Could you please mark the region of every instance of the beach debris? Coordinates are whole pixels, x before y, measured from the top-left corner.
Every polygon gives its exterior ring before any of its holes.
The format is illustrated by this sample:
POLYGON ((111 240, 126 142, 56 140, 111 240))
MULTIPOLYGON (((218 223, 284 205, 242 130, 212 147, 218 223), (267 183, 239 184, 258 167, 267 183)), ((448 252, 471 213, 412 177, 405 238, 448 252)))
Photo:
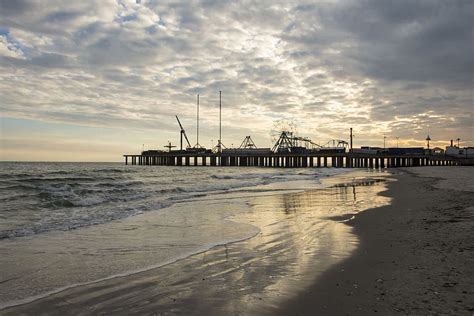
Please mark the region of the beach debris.
POLYGON ((453 287, 458 284, 457 283, 457 282, 446 282, 441 286, 446 287, 453 287))
POLYGON ((381 283, 385 282, 384 281, 382 278, 378 278, 376 281, 376 282, 381 283))

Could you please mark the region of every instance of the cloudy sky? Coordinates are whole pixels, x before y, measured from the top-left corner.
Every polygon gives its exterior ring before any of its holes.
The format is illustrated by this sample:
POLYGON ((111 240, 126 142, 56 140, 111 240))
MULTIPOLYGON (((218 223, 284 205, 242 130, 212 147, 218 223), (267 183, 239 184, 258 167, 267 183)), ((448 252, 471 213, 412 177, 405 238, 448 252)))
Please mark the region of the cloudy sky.
POLYGON ((196 94, 201 94, 201 144, 209 148, 218 139, 218 91, 223 90, 223 142, 225 146, 238 145, 246 135, 251 135, 259 147, 271 147, 270 131, 276 120, 286 119, 296 124, 298 133, 320 143, 335 139, 348 139, 349 128, 354 127, 355 146, 366 145, 382 146, 385 133, 388 146, 405 145, 423 145, 428 133, 436 145, 445 146, 449 140, 459 138, 464 145, 474 145, 473 101, 474 51, 474 1, 414 0, 320 1, 304 2, 252 1, 232 2, 211 0, 195 1, 78 1, 46 0, 42 1, 0 0, 0 64, 1 160, 30 160, 121 161, 121 154, 138 152, 143 148, 161 148, 168 141, 179 144, 179 131, 174 115, 179 115, 194 146, 195 141, 196 94))

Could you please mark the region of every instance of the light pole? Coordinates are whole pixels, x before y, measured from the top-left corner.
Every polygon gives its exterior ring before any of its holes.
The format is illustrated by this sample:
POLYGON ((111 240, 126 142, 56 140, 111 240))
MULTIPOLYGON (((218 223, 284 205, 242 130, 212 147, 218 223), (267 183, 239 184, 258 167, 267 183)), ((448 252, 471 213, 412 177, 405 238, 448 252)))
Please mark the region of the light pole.
POLYGON ((350 152, 354 151, 353 150, 353 130, 354 129, 350 128, 350 152))
POLYGON ((399 146, 399 137, 396 137, 397 143, 397 149, 399 146))
POLYGON ((383 137, 384 141, 384 150, 386 147, 386 137, 385 133, 383 137))
POLYGON ((460 147, 460 138, 457 138, 458 146, 459 149, 460 147))

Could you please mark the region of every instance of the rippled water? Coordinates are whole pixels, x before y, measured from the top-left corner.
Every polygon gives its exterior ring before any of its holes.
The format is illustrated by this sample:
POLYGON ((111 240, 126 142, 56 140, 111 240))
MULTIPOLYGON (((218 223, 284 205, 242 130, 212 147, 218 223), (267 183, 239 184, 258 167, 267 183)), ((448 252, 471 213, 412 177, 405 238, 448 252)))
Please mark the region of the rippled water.
MULTIPOLYGON (((248 303, 247 297, 258 293, 272 298, 291 295, 293 286, 286 283, 287 278, 301 284, 313 277, 314 269, 309 263, 317 259, 319 271, 348 256, 357 243, 348 226, 335 222, 346 220, 358 212, 388 202, 376 196, 384 186, 371 186, 384 178, 377 172, 359 172, 331 177, 351 170, 331 168, 281 169, 276 168, 128 166, 117 163, 0 163, 0 262, 2 269, 0 281, 0 309, 35 301, 49 309, 48 297, 52 299, 91 287, 103 288, 109 282, 123 286, 137 283, 140 276, 145 276, 144 283, 162 291, 166 301, 169 291, 194 293, 198 296, 206 291, 215 298, 214 291, 222 286, 203 288, 194 278, 202 279, 201 273, 208 271, 211 276, 228 279, 231 292, 239 291, 235 299, 248 303), (211 256, 202 271, 193 263, 187 271, 182 266, 195 261, 199 253, 211 256), (225 253, 213 256, 208 250, 222 245, 225 253), (278 277, 269 279, 264 273, 278 271, 278 277), (172 282, 164 288, 154 286, 165 280, 172 282), (123 284, 123 278, 133 278, 123 284), (252 276, 242 278, 244 272, 252 276)), ((86 302, 80 294, 72 294, 80 309, 97 304, 108 310, 122 303, 129 306, 156 299, 155 290, 144 289, 140 288, 127 290, 134 302, 114 302, 112 306, 104 304, 99 293, 92 296, 98 301, 86 302)), ((102 294, 109 295, 116 289, 109 289, 102 294)), ((35 310, 35 303, 26 307, 35 310)))
POLYGON ((251 187, 289 181, 308 180, 317 184, 320 177, 341 172, 334 169, 308 169, 304 170, 249 168, 206 168, 198 167, 180 168, 160 166, 149 167, 143 166, 125 166, 119 163, 0 163, 0 239, 38 234, 48 231, 67 230, 104 223, 168 206, 177 201, 205 195, 242 190, 251 187))

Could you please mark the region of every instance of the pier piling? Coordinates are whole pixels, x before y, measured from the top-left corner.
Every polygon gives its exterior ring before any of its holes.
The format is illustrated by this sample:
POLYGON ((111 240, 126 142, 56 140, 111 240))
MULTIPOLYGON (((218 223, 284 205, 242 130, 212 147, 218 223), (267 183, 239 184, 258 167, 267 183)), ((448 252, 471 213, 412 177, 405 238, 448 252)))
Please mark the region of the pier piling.
POLYGON ((221 153, 194 153, 191 155, 188 153, 173 153, 165 152, 154 155, 124 155, 125 161, 125 165, 170 166, 205 166, 258 167, 309 168, 333 167, 336 168, 360 168, 379 169, 405 167, 426 166, 451 166, 458 165, 459 161, 455 158, 449 156, 439 155, 390 156, 385 154, 371 155, 366 155, 349 153, 331 154, 305 154, 277 153, 270 155, 225 155, 221 153))

